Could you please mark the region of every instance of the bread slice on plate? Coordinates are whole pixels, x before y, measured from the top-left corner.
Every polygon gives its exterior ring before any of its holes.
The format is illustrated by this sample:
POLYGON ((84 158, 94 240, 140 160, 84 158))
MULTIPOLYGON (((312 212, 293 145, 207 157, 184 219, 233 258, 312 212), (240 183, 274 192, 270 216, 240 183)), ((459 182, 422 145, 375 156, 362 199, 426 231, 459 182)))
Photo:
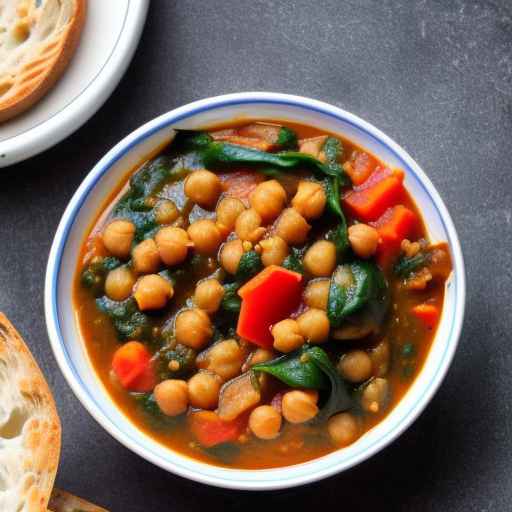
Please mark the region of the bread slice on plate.
POLYGON ((51 392, 37 364, 20 336, 5 316, 0 313, 0 512, 46 512, 59 461, 61 442, 61 430, 59 418, 51 392))
POLYGON ((65 70, 78 44, 85 18, 86 0, 3 0, 0 4, 0 122, 10 119, 28 109, 44 95, 54 84, 65 70))

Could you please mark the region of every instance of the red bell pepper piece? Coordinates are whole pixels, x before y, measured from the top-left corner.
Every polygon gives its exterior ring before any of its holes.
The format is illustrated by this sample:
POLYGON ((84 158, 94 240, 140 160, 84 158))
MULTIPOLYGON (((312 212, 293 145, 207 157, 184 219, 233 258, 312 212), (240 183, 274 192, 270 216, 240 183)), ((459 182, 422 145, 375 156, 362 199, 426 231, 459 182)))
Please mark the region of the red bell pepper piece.
POLYGON ((153 367, 151 361, 151 355, 148 349, 141 343, 137 341, 131 341, 118 348, 114 354, 112 362, 112 368, 123 387, 131 391, 142 392, 147 392, 152 390, 156 384, 156 380, 153 367))
POLYGON ((205 411, 192 412, 188 418, 189 424, 191 431, 201 445, 207 448, 226 442, 235 441, 246 430, 248 422, 248 415, 246 414, 239 416, 233 420, 229 421, 222 421, 214 411, 205 411))
POLYGON ((379 243, 376 256, 378 264, 383 268, 388 267, 399 254, 402 241, 413 233, 417 227, 418 223, 418 219, 415 213, 411 210, 402 205, 398 205, 390 208, 375 222, 369 223, 376 228, 379 234, 379 243))
POLYGON ((239 289, 238 294, 242 298, 242 302, 237 329, 237 334, 241 337, 264 348, 272 348, 273 340, 270 330, 274 324, 288 317, 300 304, 302 292, 302 275, 272 264, 263 270, 239 289))
POLYGON ((404 193, 403 182, 403 172, 399 170, 393 171, 387 168, 378 167, 365 182, 345 194, 343 198, 343 204, 350 213, 359 220, 366 222, 373 221, 377 219, 390 207, 398 203, 402 198, 404 193))
POLYGON ((436 305, 425 303, 423 303, 413 307, 411 311, 418 319, 422 321, 425 326, 429 329, 433 329, 437 324, 439 317, 439 309, 436 305))

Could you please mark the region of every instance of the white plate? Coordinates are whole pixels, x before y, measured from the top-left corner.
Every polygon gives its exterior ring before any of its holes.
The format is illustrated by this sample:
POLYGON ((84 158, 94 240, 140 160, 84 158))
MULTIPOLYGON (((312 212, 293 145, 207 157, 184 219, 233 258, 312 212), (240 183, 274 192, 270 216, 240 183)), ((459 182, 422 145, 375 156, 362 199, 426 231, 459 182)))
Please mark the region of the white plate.
POLYGON ((139 41, 150 0, 88 0, 88 8, 86 21, 78 48, 67 70, 50 92, 32 108, 20 116, 0 125, 0 167, 8 166, 37 154, 56 144, 76 130, 90 118, 108 98, 121 79, 133 55, 139 41))

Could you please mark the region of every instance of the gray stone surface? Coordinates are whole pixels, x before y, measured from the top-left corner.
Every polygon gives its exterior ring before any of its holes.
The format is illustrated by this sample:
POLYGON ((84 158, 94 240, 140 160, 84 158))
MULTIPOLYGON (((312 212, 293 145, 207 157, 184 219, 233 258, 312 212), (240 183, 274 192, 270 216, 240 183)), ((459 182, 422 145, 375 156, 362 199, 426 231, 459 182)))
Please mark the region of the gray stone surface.
POLYGON ((512 398, 510 372, 512 364, 511 252, 512 182, 512 5, 510 1, 418 0, 239 1, 153 0, 139 49, 123 81, 103 108, 73 136, 40 156, 0 172, 0 307, 16 324, 35 353, 55 393, 64 428, 62 458, 57 484, 117 511, 141 512, 213 510, 243 510, 255 504, 262 509, 270 504, 290 510, 324 507, 329 510, 503 511, 512 509, 512 398), (49 348, 43 314, 43 290, 46 259, 55 228, 70 197, 91 167, 113 144, 142 123, 167 110, 199 98, 243 90, 265 90, 294 93, 322 99, 353 112, 375 124, 404 146, 429 174, 450 209, 462 241, 468 272, 467 316, 459 350, 443 386, 420 419, 393 445, 357 468, 309 487, 259 495, 208 488, 165 473, 128 451, 103 431, 76 400, 63 378, 49 348))

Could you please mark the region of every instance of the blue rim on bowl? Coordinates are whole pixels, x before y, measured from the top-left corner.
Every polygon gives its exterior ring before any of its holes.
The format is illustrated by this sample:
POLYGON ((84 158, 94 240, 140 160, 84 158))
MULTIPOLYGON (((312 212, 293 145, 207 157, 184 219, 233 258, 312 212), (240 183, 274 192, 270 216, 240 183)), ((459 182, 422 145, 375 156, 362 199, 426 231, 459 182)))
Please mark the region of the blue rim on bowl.
POLYGON ((45 287, 45 314, 50 341, 59 366, 76 396, 96 420, 117 440, 146 459, 167 470, 196 481, 221 487, 252 490, 285 488, 316 481, 352 467, 373 455, 395 439, 418 417, 439 387, 451 363, 460 335, 463 323, 465 303, 465 275, 463 258, 458 238, 451 218, 441 198, 426 175, 406 152, 388 137, 373 126, 354 115, 322 102, 301 97, 274 93, 238 93, 201 100, 169 112, 147 123, 129 135, 106 154, 87 176, 71 200, 58 227, 49 257, 45 287), (138 438, 113 421, 105 410, 87 388, 73 362, 63 335, 59 317, 58 287, 62 257, 70 233, 83 204, 100 179, 107 173, 112 166, 135 147, 159 131, 198 114, 232 105, 255 105, 260 104, 293 107, 330 117, 356 128, 391 153, 400 163, 407 173, 426 194, 434 206, 446 233, 452 254, 454 268, 453 279, 450 284, 454 289, 455 302, 448 335, 444 341, 444 350, 428 384, 423 388, 407 411, 376 440, 371 445, 357 449, 357 443, 349 456, 340 456, 341 450, 300 465, 266 470, 240 470, 221 468, 195 461, 166 449, 154 442, 142 446, 143 434, 138 438))

